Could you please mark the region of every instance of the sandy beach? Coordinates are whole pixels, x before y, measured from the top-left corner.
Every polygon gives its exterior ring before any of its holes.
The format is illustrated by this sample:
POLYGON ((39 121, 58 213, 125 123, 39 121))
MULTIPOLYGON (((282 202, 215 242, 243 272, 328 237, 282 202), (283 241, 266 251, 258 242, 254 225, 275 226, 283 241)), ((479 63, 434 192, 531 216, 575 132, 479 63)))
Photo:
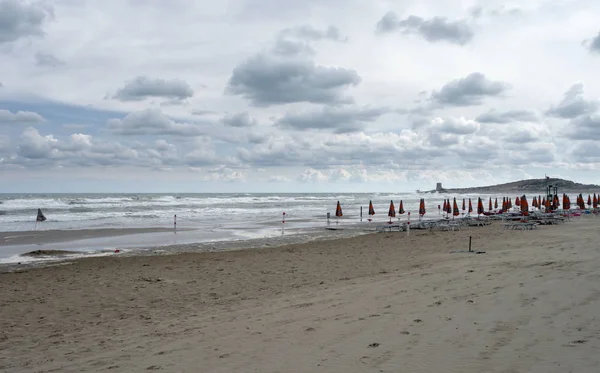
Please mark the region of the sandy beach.
POLYGON ((152 371, 192 372, 598 372, 600 364, 600 324, 595 320, 600 312, 600 249, 597 244, 600 219, 586 217, 562 225, 542 226, 532 231, 503 231, 501 223, 451 232, 412 231, 409 238, 398 232, 371 234, 366 236, 277 247, 224 252, 155 256, 90 258, 47 267, 0 274, 0 370, 10 372, 152 371), (467 250, 469 235, 473 240, 473 248, 486 254, 449 253, 453 250, 467 250))

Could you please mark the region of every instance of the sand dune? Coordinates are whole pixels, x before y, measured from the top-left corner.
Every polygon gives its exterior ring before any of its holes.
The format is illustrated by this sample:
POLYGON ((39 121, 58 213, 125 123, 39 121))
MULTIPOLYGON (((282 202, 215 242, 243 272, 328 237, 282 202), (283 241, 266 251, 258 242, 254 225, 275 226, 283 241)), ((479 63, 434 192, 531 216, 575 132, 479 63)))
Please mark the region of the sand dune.
POLYGON ((413 231, 410 238, 396 232, 273 248, 226 252, 144 257, 89 258, 65 265, 0 275, 0 369, 9 372, 152 371, 202 372, 599 372, 600 325, 595 319, 600 311, 600 250, 597 244, 599 219, 587 218, 557 226, 545 226, 533 231, 504 231, 499 224, 452 232, 413 231), (469 235, 473 237, 474 249, 485 250, 486 254, 448 254, 452 250, 467 248, 469 235))

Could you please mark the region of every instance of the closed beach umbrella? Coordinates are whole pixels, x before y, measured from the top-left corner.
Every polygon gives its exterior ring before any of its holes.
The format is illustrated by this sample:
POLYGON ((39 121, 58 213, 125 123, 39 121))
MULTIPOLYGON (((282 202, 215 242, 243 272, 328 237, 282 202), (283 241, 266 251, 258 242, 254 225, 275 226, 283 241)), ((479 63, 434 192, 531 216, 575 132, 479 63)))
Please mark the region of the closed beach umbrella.
POLYGON ((489 202, 488 209, 490 212, 493 208, 492 204, 492 200, 490 196, 489 198, 489 202))
POLYGON ((568 209, 568 197, 564 192, 563 194, 563 209, 566 210, 568 209))
POLYGON ((371 216, 375 214, 374 208, 372 202, 372 201, 369 202, 369 206, 368 215, 370 215, 371 216))
POLYGON ((399 214, 404 214, 405 212, 404 208, 403 207, 403 202, 401 199, 398 211, 399 214))
POLYGON ((595 210, 598 206, 598 201, 597 196, 594 192, 593 199, 593 207, 595 210))
POLYGON ((42 212, 41 209, 38 209, 37 213, 36 222, 42 222, 46 220, 46 218, 42 212))
POLYGON ((537 196, 536 198, 534 195, 532 202, 532 206, 537 208, 538 206, 537 196))
POLYGON ((465 211, 466 209, 465 197, 464 199, 463 197, 462 204, 462 211, 465 211))
POLYGON ((447 212, 447 203, 446 199, 444 199, 443 206, 443 211, 446 212, 447 212))
POLYGON ((520 206, 520 200, 518 196, 517 196, 515 200, 515 206, 520 206))
POLYGON ((390 203, 389 212, 388 210, 388 215, 390 218, 390 224, 391 222, 391 218, 396 216, 395 206, 394 205, 393 200, 391 200, 390 203))
POLYGON ((558 208, 561 205, 559 201, 558 195, 555 195, 553 199, 553 208, 554 210, 558 208))
POLYGON ((420 199, 419 210, 419 215, 421 216, 425 215, 426 211, 425 206, 425 202, 423 198, 420 199))
POLYGON ((473 208, 471 198, 469 198, 468 208, 468 212, 470 213, 473 212, 473 208))
POLYGON ((495 201, 494 208, 497 209, 498 207, 498 199, 496 196, 495 201))
POLYGON ((484 213, 484 208, 482 199, 479 196, 478 198, 478 202, 477 213, 480 215, 484 213))
POLYGON ((369 225, 372 220, 373 220, 372 217, 375 213, 373 205, 371 199, 369 203, 368 212, 369 218, 367 220, 369 221, 369 225))
POLYGON ((587 203, 588 207, 590 207, 592 203, 591 197, 588 193, 588 198, 587 203))
POLYGON ((520 200, 520 206, 521 212, 524 216, 528 216, 529 206, 525 195, 523 195, 520 200))
POLYGON ((502 204, 502 212, 505 212, 507 209, 507 204, 506 197, 503 197, 502 204))
POLYGON ((339 217, 343 216, 342 210, 339 200, 337 203, 336 211, 335 215, 337 216, 335 217, 339 217))
POLYGON ((453 210, 452 215, 453 213, 453 217, 456 216, 460 215, 460 210, 459 212, 458 206, 456 200, 456 199, 454 196, 453 203, 453 210))

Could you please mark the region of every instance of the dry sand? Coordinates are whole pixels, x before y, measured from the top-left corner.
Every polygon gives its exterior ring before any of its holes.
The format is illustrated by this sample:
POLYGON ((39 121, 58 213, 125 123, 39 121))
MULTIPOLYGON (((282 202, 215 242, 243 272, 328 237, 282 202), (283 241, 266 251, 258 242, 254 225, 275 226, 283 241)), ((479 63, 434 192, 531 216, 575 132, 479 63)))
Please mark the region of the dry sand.
POLYGON ((90 258, 63 265, 0 275, 0 371, 13 372, 149 371, 192 372, 600 372, 600 276, 599 219, 589 217, 558 226, 543 226, 533 231, 504 231, 499 224, 453 232, 412 231, 410 239, 396 232, 281 247, 230 252, 171 255, 167 256, 90 258), (450 254, 449 250, 466 249, 470 235, 475 249, 485 250, 487 254, 450 254))

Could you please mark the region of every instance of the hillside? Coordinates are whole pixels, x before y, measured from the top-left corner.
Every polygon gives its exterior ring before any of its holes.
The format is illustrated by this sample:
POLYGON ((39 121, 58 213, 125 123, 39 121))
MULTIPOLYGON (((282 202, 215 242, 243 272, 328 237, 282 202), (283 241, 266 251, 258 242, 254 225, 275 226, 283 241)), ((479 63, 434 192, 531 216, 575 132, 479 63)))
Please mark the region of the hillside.
POLYGON ((546 190, 547 185, 557 186, 559 193, 566 192, 600 192, 600 185, 578 183, 573 181, 557 178, 550 178, 546 179, 530 179, 501 184, 468 188, 439 188, 435 190, 431 190, 426 192, 457 193, 482 193, 505 192, 534 192, 538 193, 543 192, 546 190))

